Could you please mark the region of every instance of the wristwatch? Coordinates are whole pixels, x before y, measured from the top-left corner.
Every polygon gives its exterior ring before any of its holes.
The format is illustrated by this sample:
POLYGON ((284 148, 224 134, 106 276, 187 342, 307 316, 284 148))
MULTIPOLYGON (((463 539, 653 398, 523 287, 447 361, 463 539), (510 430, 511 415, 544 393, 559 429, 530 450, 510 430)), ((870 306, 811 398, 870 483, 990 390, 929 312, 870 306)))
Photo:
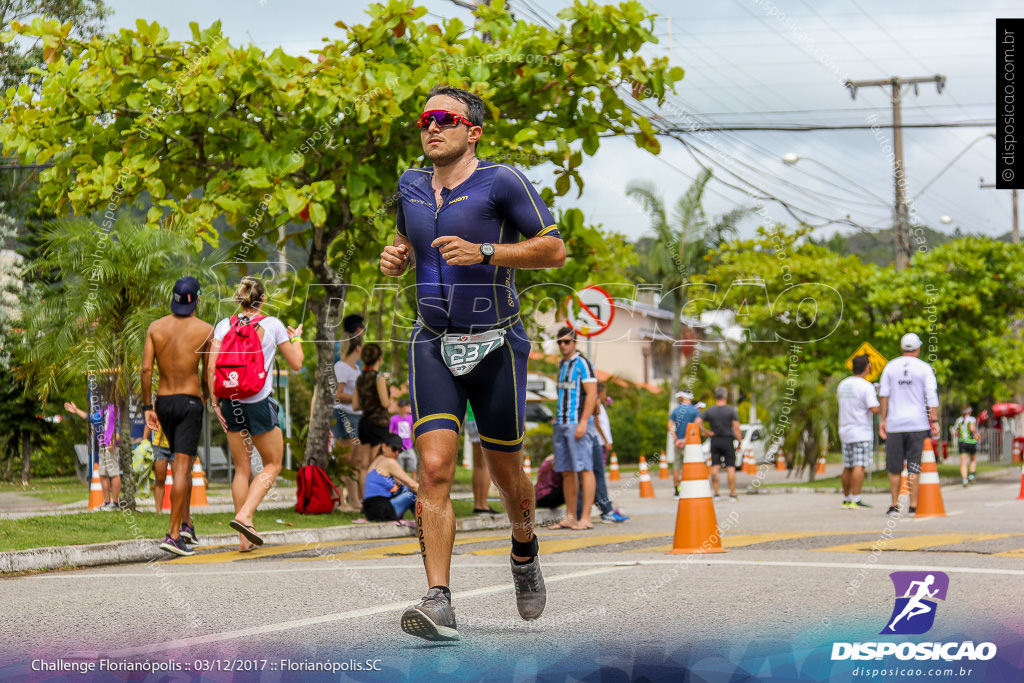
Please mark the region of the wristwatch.
POLYGON ((483 257, 483 261, 481 262, 485 265, 488 265, 492 256, 494 255, 495 251, 493 244, 489 243, 484 243, 480 245, 480 252, 483 257))

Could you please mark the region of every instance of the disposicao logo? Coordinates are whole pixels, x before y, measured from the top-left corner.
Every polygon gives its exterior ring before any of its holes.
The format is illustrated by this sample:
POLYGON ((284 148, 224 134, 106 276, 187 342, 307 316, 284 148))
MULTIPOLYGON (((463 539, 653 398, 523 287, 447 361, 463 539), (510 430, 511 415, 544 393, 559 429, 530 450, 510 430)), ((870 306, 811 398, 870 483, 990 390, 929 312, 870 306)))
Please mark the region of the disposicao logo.
MULTIPOLYGON (((933 627, 939 600, 945 601, 949 585, 949 575, 938 571, 902 571, 889 574, 894 586, 896 600, 892 613, 880 635, 923 635, 933 627)), ((879 642, 833 643, 831 660, 879 660, 887 656, 894 656, 900 660, 941 660, 946 661, 969 660, 991 660, 998 653, 995 644, 989 642, 977 643, 965 641, 961 642, 901 642, 879 642)))
POLYGON ((945 600, 949 585, 949 578, 945 573, 936 571, 901 571, 891 573, 890 577, 894 585, 896 600, 892 614, 886 626, 880 633, 885 634, 916 635, 925 633, 932 628, 936 614, 937 604, 936 600, 945 600))

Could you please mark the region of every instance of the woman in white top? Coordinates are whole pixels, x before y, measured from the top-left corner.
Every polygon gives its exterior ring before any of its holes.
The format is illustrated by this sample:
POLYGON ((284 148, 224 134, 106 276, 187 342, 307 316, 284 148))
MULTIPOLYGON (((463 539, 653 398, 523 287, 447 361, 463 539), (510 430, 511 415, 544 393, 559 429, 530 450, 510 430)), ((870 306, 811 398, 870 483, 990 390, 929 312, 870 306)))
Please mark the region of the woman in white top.
MULTIPOLYGON (((252 518, 259 504, 273 485, 282 468, 284 444, 279 422, 280 407, 272 397, 272 367, 276 350, 280 350, 288 365, 295 371, 301 370, 304 356, 300 341, 302 326, 294 329, 286 326, 276 317, 267 316, 257 322, 257 331, 262 347, 266 377, 264 387, 252 397, 237 399, 220 399, 215 405, 216 414, 226 432, 235 469, 232 485, 232 494, 236 515, 230 526, 240 532, 240 551, 245 552, 264 543, 252 525, 252 518), (264 467, 251 482, 251 454, 254 448, 260 453, 264 467)), ((241 308, 238 316, 251 319, 260 314, 265 298, 264 285, 256 278, 244 277, 234 295, 241 308)), ((213 361, 208 364, 210 389, 213 396, 215 370, 222 341, 231 328, 231 318, 225 318, 216 325, 211 352, 213 361)))
POLYGON ((340 480, 347 496, 346 505, 340 508, 345 511, 360 512, 359 504, 361 500, 360 490, 359 473, 366 469, 368 463, 361 463, 356 457, 355 439, 358 435, 358 428, 361 412, 355 411, 352 404, 354 400, 356 381, 361 371, 357 366, 362 350, 362 337, 353 337, 348 343, 345 354, 334 366, 337 384, 334 408, 335 423, 332 427, 332 434, 340 448, 338 457, 343 457, 356 469, 356 475, 340 480))

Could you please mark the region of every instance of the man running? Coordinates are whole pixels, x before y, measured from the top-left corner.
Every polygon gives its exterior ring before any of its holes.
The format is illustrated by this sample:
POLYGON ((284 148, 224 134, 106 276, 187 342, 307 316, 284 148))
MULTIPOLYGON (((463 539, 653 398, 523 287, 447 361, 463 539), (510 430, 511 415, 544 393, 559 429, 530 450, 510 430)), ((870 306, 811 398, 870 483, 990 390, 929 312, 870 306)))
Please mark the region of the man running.
POLYGON ((936 439, 939 434, 937 382, 934 372, 929 364, 919 359, 921 340, 916 333, 906 333, 901 340, 902 356, 891 361, 885 366, 880 379, 880 415, 879 436, 886 441, 886 463, 889 476, 892 503, 887 511, 888 515, 899 516, 899 493, 902 470, 906 462, 910 492, 908 514, 915 514, 918 496, 919 478, 924 441, 929 435, 936 439))
POLYGON ((189 508, 191 494, 192 468, 203 426, 204 405, 208 397, 206 383, 200 380, 205 374, 207 354, 211 343, 213 327, 193 315, 200 296, 200 283, 193 277, 185 276, 175 283, 171 308, 172 313, 153 322, 147 330, 141 372, 141 388, 147 425, 152 429, 159 429, 165 436, 173 454, 170 522, 169 533, 159 548, 184 557, 196 553, 187 543, 197 543, 197 538, 189 508), (160 378, 155 405, 148 403, 152 395, 153 362, 155 357, 160 378), (204 372, 200 374, 200 362, 204 372))
POLYGON ((953 431, 958 443, 958 451, 960 456, 961 466, 962 485, 966 488, 969 484, 974 483, 976 476, 976 461, 978 432, 976 419, 971 415, 972 407, 965 403, 962 407, 961 416, 954 422, 953 431))
POLYGON ((533 485, 522 469, 521 452, 524 430, 526 370, 530 344, 520 319, 514 280, 515 269, 562 267, 566 250, 549 211, 524 175, 508 165, 478 160, 474 150, 483 133, 484 104, 477 95, 454 87, 436 86, 430 91, 424 112, 417 118, 424 153, 434 167, 408 170, 399 180, 398 234, 381 255, 381 272, 398 278, 412 265, 416 270, 418 319, 410 341, 410 385, 416 442, 420 458, 420 485, 416 507, 416 520, 429 591, 423 600, 402 615, 403 631, 430 640, 459 640, 449 586, 455 523, 450 497, 458 447, 458 436, 468 400, 473 407, 488 468, 512 524, 511 564, 519 614, 526 620, 539 618, 547 600, 533 527, 535 502, 533 485))

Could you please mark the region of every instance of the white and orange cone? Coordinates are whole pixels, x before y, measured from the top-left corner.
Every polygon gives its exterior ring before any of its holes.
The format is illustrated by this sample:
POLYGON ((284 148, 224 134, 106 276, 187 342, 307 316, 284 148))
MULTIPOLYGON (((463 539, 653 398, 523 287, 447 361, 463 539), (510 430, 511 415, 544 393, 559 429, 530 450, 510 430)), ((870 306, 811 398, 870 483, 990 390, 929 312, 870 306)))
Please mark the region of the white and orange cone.
MULTIPOLYGON (((619 481, 621 478, 617 456, 613 450, 610 456, 609 468, 608 469, 610 481, 619 481)), ((1024 484, 1023 480, 1021 484, 1024 484)))
POLYGON ((532 477, 532 466, 531 461, 529 455, 524 453, 523 469, 527 477, 532 477))
POLYGON ((93 468, 90 488, 88 509, 93 510, 100 507, 104 504, 104 500, 102 488, 98 471, 98 464, 93 463, 93 468))
POLYGON ((905 462, 902 470, 898 496, 899 498, 908 497, 910 492, 908 474, 906 464, 905 462))
POLYGON ((748 447, 743 453, 742 465, 741 470, 744 474, 753 475, 757 475, 757 468, 756 461, 754 457, 752 449, 748 447))
POLYGON ((786 460, 783 453, 779 452, 776 457, 776 471, 784 471, 788 470, 786 460))
POLYGON ((678 502, 676 526, 671 554, 717 553, 728 552, 722 546, 709 480, 709 473, 703 458, 698 427, 691 423, 687 428, 682 467, 682 480, 679 486, 680 497, 678 502))
POLYGON ((662 480, 669 479, 671 478, 667 457, 666 452, 662 450, 659 460, 659 471, 658 478, 662 480))
POLYGON ((649 473, 645 457, 641 456, 639 463, 639 486, 641 498, 655 498, 655 494, 649 473))
POLYGON ((820 455, 816 462, 816 466, 815 475, 822 475, 826 474, 826 459, 824 455, 820 455))
POLYGON ((941 492, 941 488, 935 455, 930 438, 925 438, 921 462, 921 470, 919 477, 918 499, 916 509, 915 517, 939 517, 946 516, 941 492))
POLYGON ((205 474, 202 469, 199 458, 195 458, 192 473, 192 488, 190 500, 190 507, 203 507, 209 505, 207 498, 205 474))
POLYGON ((167 468, 164 489, 165 492, 161 506, 161 511, 169 511, 171 508, 171 491, 173 484, 173 476, 171 463, 169 463, 167 468))
POLYGON ((1021 486, 1020 493, 1017 500, 1024 500, 1024 466, 1022 466, 1022 471, 1021 486))

